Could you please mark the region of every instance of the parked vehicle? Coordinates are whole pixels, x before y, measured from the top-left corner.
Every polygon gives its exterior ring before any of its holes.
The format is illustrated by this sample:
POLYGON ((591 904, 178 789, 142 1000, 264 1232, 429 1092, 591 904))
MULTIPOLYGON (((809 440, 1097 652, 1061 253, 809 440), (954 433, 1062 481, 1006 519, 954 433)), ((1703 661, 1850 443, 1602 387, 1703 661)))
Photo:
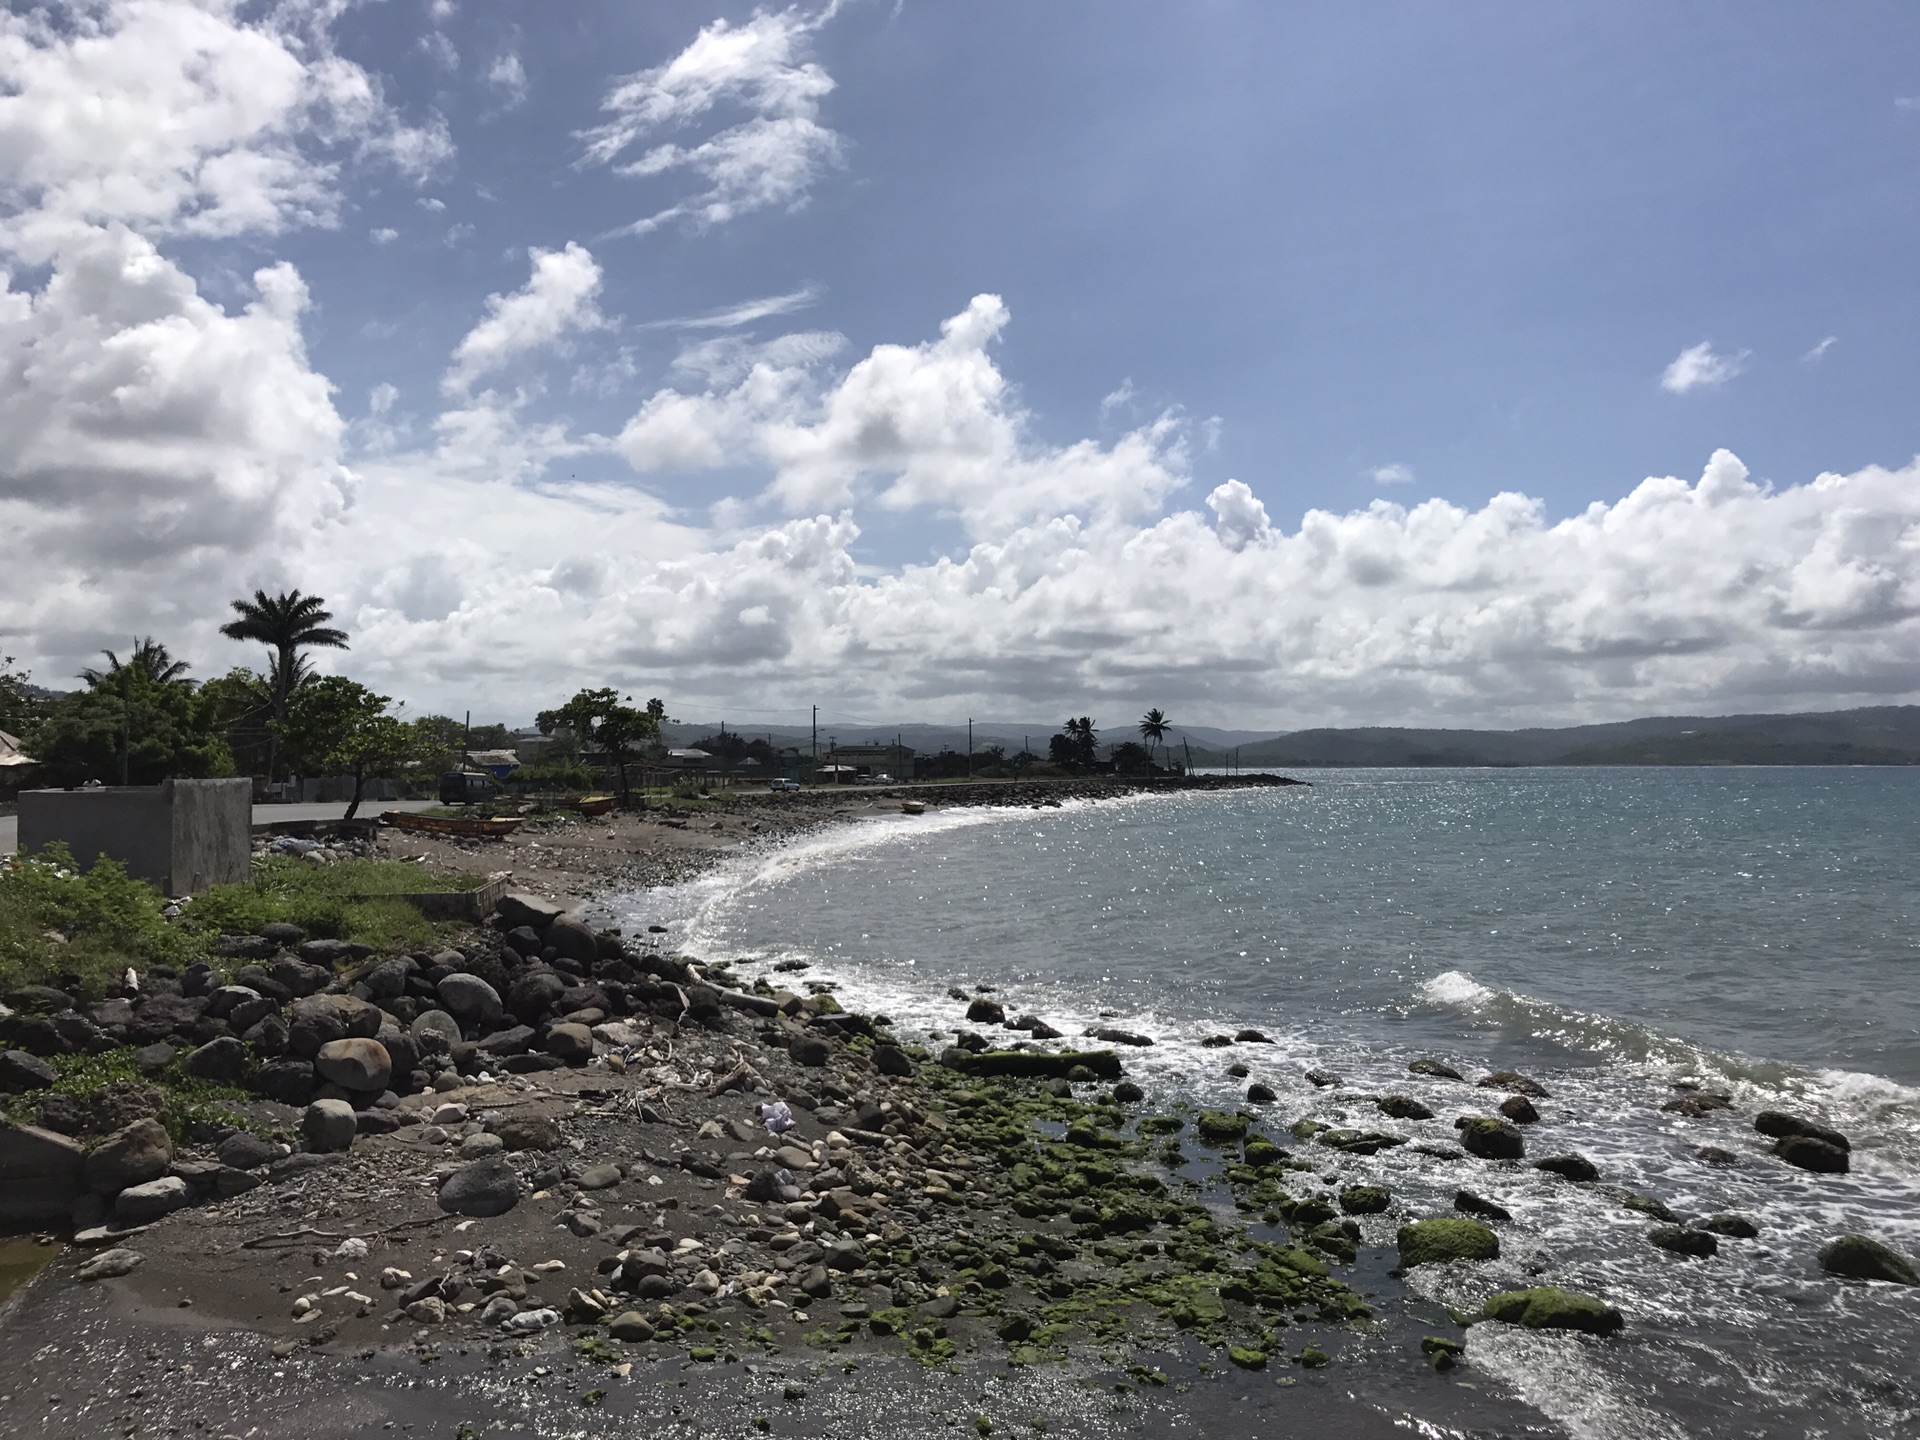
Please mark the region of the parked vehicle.
POLYGON ((857 776, 854 783, 858 785, 883 785, 893 783, 892 777, 886 773, 880 773, 857 776))
POLYGON ((439 783, 439 798, 442 804, 468 804, 493 798, 499 792, 495 776, 485 772, 471 771, 456 771, 443 774, 439 783))
POLYGON ((774 777, 769 784, 772 792, 799 791, 802 787, 798 780, 785 777, 774 777))

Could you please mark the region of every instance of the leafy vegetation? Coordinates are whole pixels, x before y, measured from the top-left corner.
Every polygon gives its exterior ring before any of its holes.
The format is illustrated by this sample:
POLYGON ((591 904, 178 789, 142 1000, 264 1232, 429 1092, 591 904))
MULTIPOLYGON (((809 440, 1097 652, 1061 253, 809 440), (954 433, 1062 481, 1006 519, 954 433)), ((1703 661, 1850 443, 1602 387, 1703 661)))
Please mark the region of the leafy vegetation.
POLYGON ((222 933, 252 933, 271 922, 299 924, 311 937, 347 939, 394 950, 432 947, 453 927, 429 920, 399 895, 427 890, 473 888, 478 877, 439 875, 402 862, 365 860, 320 867, 295 857, 260 857, 247 883, 215 887, 187 902, 177 922, 166 919, 164 897, 148 882, 131 879, 120 864, 103 858, 82 873, 64 845, 50 845, 38 854, 0 867, 0 988, 51 982, 92 997, 104 993, 126 970, 165 963, 176 967, 212 956, 213 942, 222 933))
POLYGON ((0 867, 0 982, 10 987, 78 976, 86 990, 100 991, 130 966, 185 962, 197 953, 197 943, 163 917, 161 896, 151 884, 130 878, 120 863, 103 858, 83 873, 78 870, 66 846, 54 843, 35 856, 0 867))
MULTIPOLYGON (((59 1075, 51 1091, 84 1100, 105 1091, 129 1087, 152 1088, 161 1098, 157 1118, 178 1145, 196 1124, 240 1125, 245 1122, 227 1106, 246 1104, 255 1098, 245 1090, 214 1084, 185 1074, 178 1059, 160 1074, 150 1075, 137 1068, 132 1047, 123 1047, 97 1054, 74 1054, 55 1057, 49 1061, 59 1075)), ((33 1121, 48 1092, 32 1092, 7 1101, 8 1117, 27 1124, 33 1121)), ((249 1128, 260 1129, 257 1120, 249 1128)))
POLYGON ((165 646, 149 638, 138 641, 125 662, 109 650, 107 668, 84 671, 87 688, 45 703, 22 739, 24 751, 40 763, 45 780, 55 785, 75 785, 92 779, 105 783, 152 784, 171 777, 193 778, 231 775, 234 768, 232 753, 214 725, 215 716, 185 676, 186 664, 172 659, 165 646))
POLYGON ((368 778, 393 778, 421 765, 433 750, 432 733, 386 712, 392 700, 344 677, 330 676, 312 680, 296 690, 286 702, 284 716, 270 726, 296 764, 319 773, 347 774, 354 779, 354 790, 344 818, 355 817, 368 778))
MULTIPOLYGON (((273 653, 268 679, 271 713, 277 722, 286 718, 289 699, 309 679, 306 663, 300 652, 312 648, 349 648, 347 634, 326 624, 332 617, 321 597, 301 594, 297 589, 272 596, 258 589, 251 600, 236 600, 230 603, 238 618, 222 626, 221 633, 231 639, 264 643, 273 653)), ((277 731, 270 730, 267 759, 267 777, 273 779, 277 731)))

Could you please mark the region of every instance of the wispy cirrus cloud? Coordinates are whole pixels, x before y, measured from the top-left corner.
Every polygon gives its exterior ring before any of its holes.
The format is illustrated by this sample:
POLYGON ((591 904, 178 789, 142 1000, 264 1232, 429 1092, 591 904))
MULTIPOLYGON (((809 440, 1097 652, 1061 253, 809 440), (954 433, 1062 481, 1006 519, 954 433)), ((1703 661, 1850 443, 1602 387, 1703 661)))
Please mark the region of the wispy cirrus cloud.
POLYGON ((816 179, 843 161, 843 139, 819 120, 820 103, 834 88, 832 77, 806 54, 812 36, 837 10, 833 4, 820 11, 759 12, 743 24, 714 20, 672 61, 618 80, 602 102, 607 121, 584 133, 583 164, 604 165, 633 178, 686 172, 701 178, 705 188, 625 227, 622 233, 641 235, 679 219, 704 229, 757 210, 802 205, 816 179), (718 115, 741 117, 690 144, 659 138, 718 115), (645 145, 631 160, 621 158, 645 145))
POLYGON ((693 316, 674 317, 641 323, 633 328, 645 330, 722 330, 738 328, 766 319, 794 313, 816 304, 821 293, 817 287, 809 285, 796 290, 777 295, 755 298, 693 316))
POLYGON ((1838 341, 1838 336, 1828 335, 1812 347, 1801 357, 1802 363, 1811 364, 1819 362, 1838 341))

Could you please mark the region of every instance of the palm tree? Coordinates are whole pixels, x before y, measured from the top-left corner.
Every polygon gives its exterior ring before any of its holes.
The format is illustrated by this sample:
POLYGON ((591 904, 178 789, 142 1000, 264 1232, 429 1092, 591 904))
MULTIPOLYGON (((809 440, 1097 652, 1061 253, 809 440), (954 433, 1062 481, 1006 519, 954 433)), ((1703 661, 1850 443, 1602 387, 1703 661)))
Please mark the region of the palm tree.
POLYGON ((1139 732, 1151 747, 1158 747, 1164 740, 1169 728, 1169 722, 1163 712, 1157 707, 1149 710, 1143 718, 1138 727, 1139 732))
MULTIPOLYGON (((221 633, 229 638, 266 644, 275 652, 269 678, 274 719, 284 721, 288 698, 307 677, 307 667, 299 652, 305 648, 349 648, 346 632, 326 626, 333 617, 320 596, 304 595, 296 589, 274 596, 257 589, 252 599, 230 602, 239 618, 221 627, 221 633)), ((277 743, 270 730, 267 777, 271 782, 275 767, 277 743)))
POLYGON ((187 662, 174 660, 165 645, 148 637, 139 637, 124 663, 112 650, 103 650, 108 663, 107 670, 84 669, 79 676, 95 689, 136 677, 156 685, 184 684, 186 673, 190 667, 187 662))

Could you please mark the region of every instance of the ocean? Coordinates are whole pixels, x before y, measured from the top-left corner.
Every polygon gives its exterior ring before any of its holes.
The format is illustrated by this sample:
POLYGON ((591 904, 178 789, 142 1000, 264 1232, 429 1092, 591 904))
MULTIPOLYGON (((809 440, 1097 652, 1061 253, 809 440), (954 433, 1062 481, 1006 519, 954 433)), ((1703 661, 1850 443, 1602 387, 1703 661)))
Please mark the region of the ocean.
MULTIPOLYGON (((1395 1130, 1437 1148, 1453 1140, 1453 1116, 1488 1112, 1497 1094, 1407 1072, 1412 1059, 1439 1058, 1468 1077, 1516 1068, 1550 1091, 1528 1133, 1529 1158, 1576 1151, 1599 1167, 1601 1186, 1579 1186, 1536 1171, 1398 1150, 1338 1161, 1342 1183, 1387 1183, 1405 1214, 1445 1214, 1462 1185, 1511 1210, 1501 1260, 1460 1273, 1412 1272, 1408 1302, 1475 1307, 1492 1290, 1549 1282, 1604 1295, 1629 1318, 1616 1340, 1474 1327, 1465 1368, 1582 1437, 1777 1436, 1883 1437, 1920 1435, 1920 1291, 1833 1281, 1814 1262, 1819 1245, 1843 1232, 1871 1233, 1913 1257, 1920 1245, 1920 770, 1860 768, 1605 769, 1296 771, 1311 787, 1141 797, 1044 809, 958 810, 862 821, 739 860, 690 885, 628 897, 619 909, 630 923, 666 922, 686 952, 751 967, 801 959, 849 1005, 880 1011, 936 1049, 963 1017, 948 988, 991 986, 1011 1015, 1032 1011, 1071 1036, 1104 1023, 1154 1038, 1124 1058, 1153 1105, 1241 1105, 1250 1079, 1277 1090, 1265 1123, 1279 1138, 1299 1118, 1395 1130), (1724 1240, 1715 1259, 1685 1260, 1648 1244, 1649 1217, 1620 1205, 1612 1186, 1659 1198, 1683 1219, 1734 1210, 1758 1223, 1758 1240, 1724 1240), (1809 1175, 1773 1159, 1750 1119, 1760 1109, 1791 1109, 1847 1132, 1854 1145, 1850 1175, 1809 1175), (1681 1083, 1732 1096, 1732 1111, 1691 1120, 1661 1109, 1681 1083), (1387 1122, 1362 1095, 1415 1095, 1437 1118, 1387 1122), (1255 1026, 1276 1043, 1207 1049, 1202 1039, 1255 1026), (1341 1086, 1314 1087, 1309 1070, 1337 1072, 1341 1086), (1703 1145, 1735 1153, 1732 1166, 1701 1157, 1703 1145)), ((1366 1367, 1407 1363, 1357 1344, 1348 1358, 1364 1391, 1366 1367)), ((1367 1235, 1390 1256, 1392 1220, 1367 1235)))

